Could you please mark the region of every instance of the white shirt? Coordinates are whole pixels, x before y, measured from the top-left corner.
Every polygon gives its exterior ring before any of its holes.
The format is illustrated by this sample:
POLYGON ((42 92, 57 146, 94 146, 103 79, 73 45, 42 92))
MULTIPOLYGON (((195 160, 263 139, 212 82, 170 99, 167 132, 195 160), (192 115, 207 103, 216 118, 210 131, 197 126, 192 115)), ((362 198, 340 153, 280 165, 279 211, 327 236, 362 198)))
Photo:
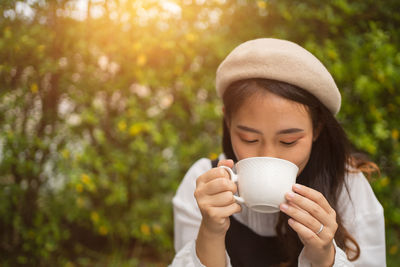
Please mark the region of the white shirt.
MULTIPOLYGON (((352 262, 348 261, 345 253, 334 242, 336 253, 334 266, 356 266, 371 267, 375 266, 379 267, 386 266, 385 241, 385 234, 383 208, 376 198, 366 178, 361 172, 347 174, 345 181, 348 187, 348 193, 344 186, 339 196, 338 203, 336 212, 340 214, 345 228, 356 240, 360 247, 361 252, 360 256, 357 260, 352 262)), ((170 266, 175 267, 202 267, 204 266, 197 257, 195 243, 202 218, 201 214, 194 196, 194 192, 196 187, 196 179, 205 172, 211 169, 211 160, 204 158, 197 161, 189 170, 184 177, 173 199, 174 217, 174 227, 175 237, 174 242, 176 254, 174 260, 170 266)), ((266 214, 253 211, 242 205, 242 212, 233 215, 237 220, 251 229, 256 233, 262 236, 276 236, 275 227, 279 213, 266 214)), ((303 253, 300 253, 298 261, 300 267, 311 266, 310 262, 305 257, 303 253)), ((229 267, 231 266, 228 254, 226 252, 227 262, 229 267)), ((223 155, 219 156, 222 160, 223 155)))

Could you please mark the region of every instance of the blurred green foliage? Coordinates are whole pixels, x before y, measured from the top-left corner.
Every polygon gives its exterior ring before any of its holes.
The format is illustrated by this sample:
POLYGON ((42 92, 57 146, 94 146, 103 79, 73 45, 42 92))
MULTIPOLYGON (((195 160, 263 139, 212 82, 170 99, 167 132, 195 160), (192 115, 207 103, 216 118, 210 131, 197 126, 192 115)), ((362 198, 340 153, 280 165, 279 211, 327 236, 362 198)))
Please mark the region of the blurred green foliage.
POLYGON ((244 41, 260 37, 274 37, 292 40, 304 46, 324 62, 335 78, 344 98, 339 117, 356 148, 368 153, 381 168, 382 178, 370 180, 378 198, 385 207, 388 266, 400 261, 400 151, 399 147, 400 107, 400 49, 400 1, 300 0, 247 1, 243 0, 175 1, 104 0, 100 1, 12 1, 1 1, 0 12, 0 256, 1 266, 112 266, 167 265, 174 255, 171 199, 186 170, 198 157, 215 157, 221 150, 221 104, 215 95, 214 80, 217 66, 232 48, 244 41))

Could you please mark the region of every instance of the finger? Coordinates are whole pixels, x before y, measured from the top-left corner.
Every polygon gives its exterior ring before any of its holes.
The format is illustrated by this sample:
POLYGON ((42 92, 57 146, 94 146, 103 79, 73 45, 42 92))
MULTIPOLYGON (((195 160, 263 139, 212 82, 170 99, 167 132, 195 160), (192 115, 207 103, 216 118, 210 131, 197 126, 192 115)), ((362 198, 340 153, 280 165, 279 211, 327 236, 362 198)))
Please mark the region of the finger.
POLYGON ((212 195, 227 191, 232 193, 236 193, 237 189, 237 187, 235 183, 231 180, 224 178, 216 178, 216 179, 209 181, 206 185, 205 183, 204 193, 208 195, 212 195))
POLYGON ((285 196, 288 201, 293 205, 296 205, 299 209, 303 210, 309 214, 317 220, 325 225, 330 225, 332 220, 332 217, 320 206, 315 202, 305 197, 298 194, 292 192, 288 192, 285 196))
MULTIPOLYGON (((225 160, 222 160, 218 162, 218 167, 219 167, 223 166, 228 167, 232 169, 234 165, 234 164, 233 160, 229 159, 225 160)), ((225 171, 228 175, 230 178, 231 180, 230 174, 227 169, 226 171, 225 169, 225 171)))
MULTIPOLYGON (((290 202, 290 205, 298 209, 307 214, 310 214, 308 212, 300 207, 296 204, 292 202, 290 202)), ((289 203, 288 201, 287 203, 289 203)))
POLYGON ((196 181, 197 186, 200 184, 209 182, 210 181, 217 178, 223 178, 230 179, 229 173, 225 170, 221 168, 214 168, 210 170, 199 176, 196 181))
POLYGON ((289 226, 299 235, 299 237, 305 245, 311 244, 316 244, 320 242, 320 240, 319 236, 315 234, 312 230, 300 223, 292 218, 291 217, 288 221, 289 226))
POLYGON ((234 164, 234 163, 232 159, 227 159, 225 160, 220 160, 218 163, 218 167, 222 166, 226 166, 230 168, 233 168, 234 164))
POLYGON ((289 226, 295 231, 297 232, 304 245, 309 244, 313 245, 325 246, 329 244, 331 244, 335 234, 335 231, 333 231, 327 227, 323 226, 325 225, 320 225, 319 229, 315 232, 301 223, 297 221, 292 218, 291 217, 288 221, 289 226), (322 226, 322 230, 320 232, 321 227, 322 226))
POLYGON ((209 207, 206 209, 205 210, 205 216, 216 222, 221 221, 221 219, 225 219, 235 213, 237 213, 241 211, 241 206, 236 203, 233 203, 233 204, 223 207, 209 207))
POLYGON ((323 208, 324 210, 330 214, 331 214, 333 209, 332 209, 330 205, 322 193, 318 192, 318 191, 306 186, 298 184, 294 184, 292 188, 294 192, 295 192, 313 201, 323 208))
POLYGON ((283 212, 295 220, 311 230, 311 231, 316 232, 319 230, 321 223, 315 218, 307 212, 305 212, 302 210, 294 206, 289 202, 288 204, 284 203, 280 205, 280 208, 282 212, 283 212))
POLYGON ((235 213, 241 212, 241 208, 242 209, 240 205, 236 203, 234 203, 230 205, 225 207, 217 207, 218 210, 220 214, 220 216, 224 217, 228 217, 234 214, 235 213))
POLYGON ((232 193, 233 192, 227 191, 212 195, 208 195, 203 197, 199 202, 199 206, 203 206, 220 207, 225 207, 230 205, 234 203, 236 203, 232 193))

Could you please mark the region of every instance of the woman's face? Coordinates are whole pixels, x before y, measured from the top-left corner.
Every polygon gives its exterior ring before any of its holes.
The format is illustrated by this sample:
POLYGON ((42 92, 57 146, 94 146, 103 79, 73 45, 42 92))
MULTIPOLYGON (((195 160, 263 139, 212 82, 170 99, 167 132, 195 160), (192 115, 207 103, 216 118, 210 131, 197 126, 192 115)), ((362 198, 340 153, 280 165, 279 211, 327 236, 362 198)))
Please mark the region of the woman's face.
POLYGON ((253 96, 246 100, 238 111, 232 115, 228 124, 233 150, 238 160, 250 157, 260 157, 262 156, 280 158, 293 162, 299 167, 299 173, 303 170, 307 163, 309 158, 314 137, 311 117, 305 106, 299 103, 284 98, 267 91, 253 96))

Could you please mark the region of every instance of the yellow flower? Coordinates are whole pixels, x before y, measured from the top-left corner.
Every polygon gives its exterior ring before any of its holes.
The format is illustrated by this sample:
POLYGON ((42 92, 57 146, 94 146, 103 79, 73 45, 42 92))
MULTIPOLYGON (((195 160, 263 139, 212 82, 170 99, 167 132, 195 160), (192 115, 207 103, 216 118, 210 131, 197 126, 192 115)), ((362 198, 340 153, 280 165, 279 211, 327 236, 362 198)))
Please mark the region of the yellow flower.
POLYGON ((215 153, 210 153, 208 157, 210 158, 208 159, 214 160, 218 158, 218 155, 215 153))
POLYGON ((175 43, 172 41, 167 41, 162 43, 162 47, 165 49, 173 49, 175 47, 175 43))
POLYGON ((65 262, 65 267, 75 267, 74 263, 73 263, 69 261, 66 263, 65 262))
POLYGON ((192 33, 189 33, 185 35, 185 37, 188 42, 192 42, 196 41, 197 37, 196 35, 192 33))
POLYGON ((62 150, 61 154, 64 159, 68 159, 70 155, 70 153, 68 149, 63 149, 65 150, 62 150))
POLYGON ((376 146, 375 146, 372 144, 366 144, 366 147, 365 148, 367 151, 368 152, 371 154, 375 154, 376 152, 376 146))
POLYGON ((79 193, 83 192, 83 185, 80 183, 75 186, 77 192, 79 193))
POLYGON ((139 42, 135 42, 133 45, 133 49, 136 51, 140 50, 142 48, 142 44, 139 42))
POLYGON ((174 71, 173 69, 175 75, 181 75, 183 71, 181 67, 177 65, 177 66, 174 67, 174 71))
POLYGON ((76 201, 76 202, 78 206, 79 207, 83 207, 84 203, 84 202, 83 198, 79 197, 78 197, 76 201))
POLYGON ((150 235, 150 228, 147 224, 143 223, 142 222, 140 229, 143 235, 148 236, 150 235))
POLYGON ((284 11, 283 9, 282 15, 286 20, 291 21, 292 19, 293 18, 291 13, 286 9, 284 11))
POLYGON ((382 186, 382 187, 386 187, 390 182, 389 178, 387 177, 385 177, 381 179, 380 182, 382 186))
POLYGON ((261 9, 266 9, 267 5, 268 4, 264 1, 257 1, 257 6, 261 9))
POLYGON ((92 192, 96 192, 97 190, 97 188, 95 184, 93 183, 89 183, 91 184, 87 184, 87 187, 88 191, 92 192))
POLYGON ((97 212, 93 211, 92 211, 90 216, 92 221, 95 223, 97 223, 99 220, 99 216, 97 212))
POLYGON ((147 58, 145 54, 140 54, 138 57, 136 62, 138 66, 144 66, 146 64, 147 60, 147 58))
POLYGON ((118 129, 122 132, 124 132, 126 130, 127 126, 126 122, 124 121, 120 121, 118 124, 118 129))
POLYGON ((328 52, 328 57, 332 59, 337 59, 338 57, 337 52, 333 49, 329 49, 328 52))
POLYGON ((132 136, 136 136, 137 135, 146 129, 145 125, 142 123, 136 123, 132 125, 129 130, 129 134, 132 136))
POLYGON ((385 77, 384 73, 381 72, 377 74, 377 77, 380 82, 384 82, 385 81, 385 77))
POLYGON ((398 246, 397 245, 393 245, 393 247, 392 245, 389 251, 390 254, 392 255, 396 254, 398 250, 398 246))
POLYGON ((86 174, 82 174, 81 177, 81 181, 86 185, 90 184, 91 180, 91 178, 86 174))
POLYGON ((98 230, 101 235, 107 235, 108 234, 108 230, 106 226, 100 226, 98 230))
POLYGON ((399 136, 399 131, 397 129, 393 129, 391 135, 392 133, 392 137, 394 140, 398 140, 399 136))
POLYGON ((3 32, 5 38, 8 39, 12 37, 12 32, 10 28, 11 27, 6 27, 3 32))
POLYGON ((153 226, 153 230, 155 234, 158 234, 162 232, 162 229, 160 225, 158 224, 154 224, 153 226))
POLYGON ((32 93, 36 94, 38 91, 38 85, 35 83, 33 83, 30 88, 32 93))
POLYGON ((40 45, 37 47, 37 51, 39 52, 43 52, 45 49, 45 45, 40 45))

